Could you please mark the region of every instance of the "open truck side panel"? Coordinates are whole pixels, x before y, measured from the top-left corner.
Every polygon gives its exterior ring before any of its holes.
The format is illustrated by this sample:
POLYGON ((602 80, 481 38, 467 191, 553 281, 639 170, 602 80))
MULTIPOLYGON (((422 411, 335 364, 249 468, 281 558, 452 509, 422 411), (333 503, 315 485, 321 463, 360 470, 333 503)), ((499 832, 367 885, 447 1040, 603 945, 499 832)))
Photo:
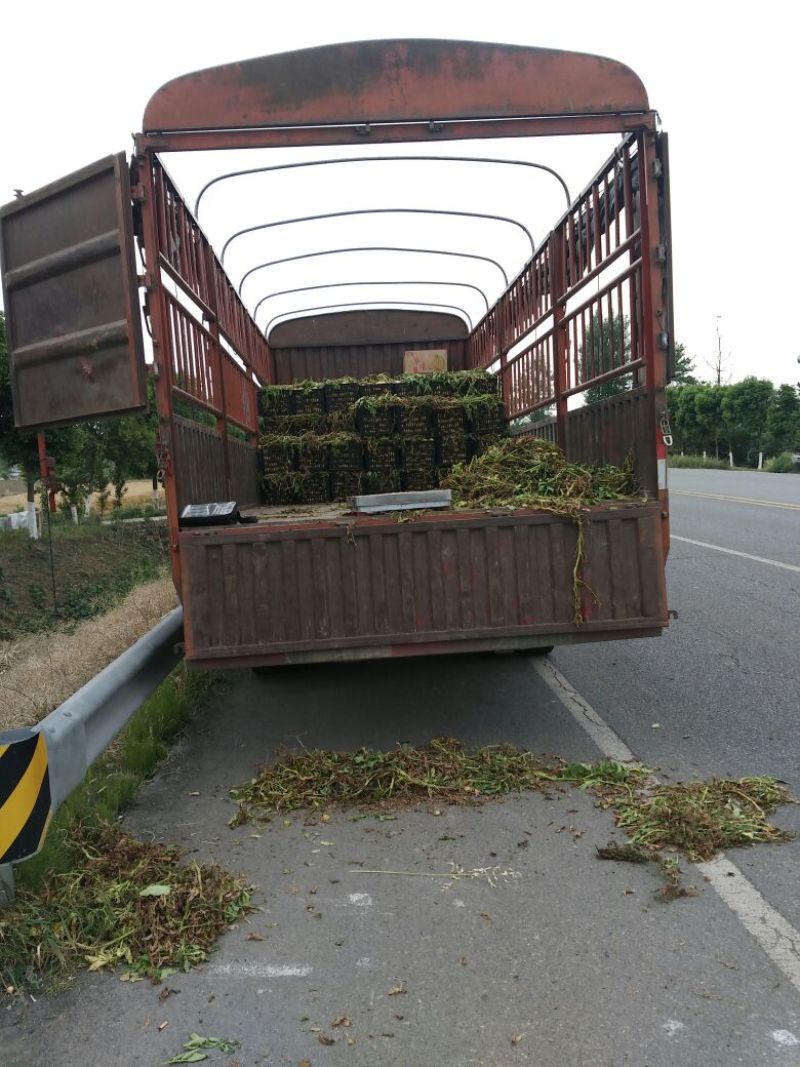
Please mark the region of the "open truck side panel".
POLYGON ((134 235, 142 253, 146 319, 152 336, 158 420, 158 466, 166 487, 174 580, 185 606, 187 660, 219 666, 540 645, 659 633, 668 624, 663 566, 668 546, 664 388, 672 343, 667 149, 639 78, 623 65, 598 57, 505 45, 409 40, 326 46, 187 74, 159 90, 148 104, 129 178, 117 156, 97 167, 106 184, 102 207, 84 206, 85 226, 73 235, 66 224, 83 172, 3 208, 0 233, 17 417, 21 425, 55 424, 136 409, 143 403, 143 356, 134 296, 134 235), (243 303, 212 246, 164 167, 160 153, 203 149, 399 142, 619 132, 621 143, 473 330, 453 328, 453 316, 422 312, 353 312, 283 323, 266 338, 243 303), (650 504, 629 508, 591 509, 585 518, 586 562, 579 623, 574 616, 575 524, 541 512, 423 515, 403 524, 376 517, 181 531, 178 517, 184 504, 236 499, 242 509, 259 503, 258 384, 346 374, 393 373, 406 344, 448 349, 452 367, 491 369, 500 375, 507 417, 535 416, 527 431, 556 441, 574 461, 623 463, 630 457, 650 504), (81 278, 106 256, 108 267, 84 321, 60 315, 64 294, 82 302, 81 278), (630 388, 596 403, 574 406, 586 388, 624 378, 630 388), (43 407, 41 396, 84 376, 86 389, 69 388, 43 407), (115 360, 119 382, 97 372, 103 357, 115 360), (67 234, 63 242, 35 245, 38 231, 67 234), (43 223, 26 222, 39 202, 47 205, 43 223), (186 417, 187 408, 205 413, 204 421, 186 417), (56 367, 48 378, 29 368, 56 367))

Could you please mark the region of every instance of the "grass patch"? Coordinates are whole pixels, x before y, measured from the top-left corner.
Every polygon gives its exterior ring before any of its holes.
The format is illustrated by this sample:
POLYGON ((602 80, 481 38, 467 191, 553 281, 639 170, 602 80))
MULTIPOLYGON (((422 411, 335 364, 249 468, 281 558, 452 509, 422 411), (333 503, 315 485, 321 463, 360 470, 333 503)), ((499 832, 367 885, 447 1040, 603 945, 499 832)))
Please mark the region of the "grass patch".
POLYGON ((17 867, 18 888, 15 903, 0 913, 0 988, 13 991, 35 991, 55 985, 83 965, 95 970, 124 965, 132 978, 162 978, 172 970, 184 970, 206 958, 212 941, 225 927, 250 909, 250 890, 246 883, 213 864, 182 864, 178 848, 136 841, 114 824, 118 815, 132 802, 140 786, 167 753, 167 747, 218 682, 220 676, 188 671, 181 665, 147 700, 105 756, 94 765, 83 783, 59 809, 40 854, 17 867))
POLYGON ((19 865, 16 872, 19 884, 35 890, 52 874, 71 870, 77 860, 72 838, 75 825, 99 825, 111 822, 132 802, 142 782, 151 775, 167 753, 169 744, 180 732, 198 707, 207 699, 218 681, 216 675, 188 670, 181 664, 155 691, 134 716, 109 750, 90 769, 84 781, 59 809, 48 832, 44 848, 37 856, 19 865))
MULTIPOLYGON (((402 746, 388 753, 364 748, 352 753, 317 750, 279 753, 275 763, 262 769, 256 778, 230 793, 239 806, 231 825, 299 809, 323 810, 331 806, 402 807, 429 800, 459 803, 570 783, 593 794, 601 807, 614 810, 616 823, 630 835, 630 845, 608 845, 597 853, 602 858, 646 863, 666 849, 680 851, 693 861, 707 860, 721 850, 762 842, 783 842, 793 836, 768 821, 779 806, 793 801, 788 789, 770 776, 655 785, 647 768, 606 759, 595 763, 568 763, 507 745, 470 748, 451 738, 440 738, 421 748, 402 746)), ((673 880, 672 867, 663 873, 673 880)))
POLYGON ((726 470, 735 469, 730 467, 729 460, 693 455, 669 454, 668 464, 670 468, 691 468, 714 469, 726 470))
POLYGON ((131 979, 148 977, 159 980, 207 959, 211 945, 222 930, 250 910, 249 887, 215 864, 181 864, 178 848, 137 841, 110 824, 86 823, 72 826, 70 848, 76 862, 72 869, 51 875, 38 890, 22 887, 12 908, 4 910, 0 919, 0 981, 7 992, 45 988, 70 971, 85 965, 95 971, 124 964, 131 979))
POLYGON ((103 525, 96 519, 88 519, 79 526, 54 517, 52 524, 53 558, 55 573, 56 597, 54 602, 47 528, 41 540, 31 542, 24 531, 0 533, 0 640, 12 640, 25 634, 46 631, 60 624, 74 622, 100 614, 117 602, 137 584, 161 576, 168 563, 167 531, 164 523, 117 524, 103 525))

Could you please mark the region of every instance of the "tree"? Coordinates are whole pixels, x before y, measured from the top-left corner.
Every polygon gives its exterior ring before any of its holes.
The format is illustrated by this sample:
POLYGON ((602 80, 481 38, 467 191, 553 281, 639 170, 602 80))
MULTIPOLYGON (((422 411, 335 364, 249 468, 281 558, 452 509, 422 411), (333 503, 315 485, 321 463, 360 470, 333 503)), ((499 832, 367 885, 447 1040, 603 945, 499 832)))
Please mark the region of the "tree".
POLYGON ((712 372, 712 383, 720 387, 723 383, 723 377, 726 377, 729 382, 730 376, 727 369, 731 356, 731 351, 723 355, 721 334, 719 326, 719 320, 721 316, 717 316, 716 326, 717 346, 717 352, 712 356, 711 360, 705 360, 706 364, 712 372))
MULTIPOLYGON (((584 369, 583 376, 585 381, 623 365, 630 358, 630 323, 627 314, 619 313, 610 318, 604 319, 601 326, 599 316, 594 314, 588 335, 588 352, 581 351, 581 365, 584 369)), ((584 402, 589 405, 631 389, 631 375, 618 376, 604 383, 587 388, 584 393, 584 402)))
POLYGON ((670 422, 674 437, 674 446, 678 451, 698 455, 706 447, 703 427, 698 413, 697 398, 698 389, 707 388, 696 384, 672 385, 668 392, 670 422))
POLYGON ((774 388, 770 380, 749 376, 739 382, 724 388, 721 411, 729 442, 729 446, 737 461, 754 465, 763 449, 767 418, 774 396, 774 388))
POLYGON ((695 365, 692 357, 688 356, 685 351, 685 346, 681 343, 676 343, 674 353, 672 385, 693 385, 698 384, 698 380, 694 375, 695 365))
POLYGON ((792 385, 784 384, 779 387, 775 394, 767 415, 764 448, 769 455, 777 455, 785 451, 793 451, 800 446, 800 397, 796 388, 792 385))
POLYGON ((727 439, 722 416, 722 403, 724 387, 715 385, 700 385, 694 388, 694 404, 698 435, 701 445, 700 450, 709 450, 713 447, 715 458, 719 459, 720 442, 727 439))

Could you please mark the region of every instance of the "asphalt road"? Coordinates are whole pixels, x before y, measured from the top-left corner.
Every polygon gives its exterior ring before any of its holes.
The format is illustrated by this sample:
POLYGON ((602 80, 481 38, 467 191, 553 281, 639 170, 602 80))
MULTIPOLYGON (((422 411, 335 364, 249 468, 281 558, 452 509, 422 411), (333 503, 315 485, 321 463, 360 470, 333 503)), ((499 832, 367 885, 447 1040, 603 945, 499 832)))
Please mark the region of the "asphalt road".
MULTIPOLYGON (((245 780, 282 744, 346 748, 455 735, 470 743, 507 741, 574 760, 599 758, 599 746, 623 745, 666 778, 772 773, 800 789, 797 613, 800 584, 800 477, 700 471, 672 471, 673 542, 668 571, 669 600, 680 616, 663 638, 556 650, 551 661, 611 729, 589 724, 579 706, 559 698, 558 678, 526 656, 472 657, 290 669, 261 678, 245 673, 203 716, 125 820, 133 831, 180 843, 193 853, 245 871, 257 887, 261 911, 226 934, 208 966, 169 981, 180 992, 162 1003, 149 983, 123 984, 110 976, 83 975, 59 998, 11 1006, 0 1020, 1 1067, 108 1065, 154 1067, 177 1054, 191 1031, 234 1038, 242 1044, 235 1056, 211 1055, 210 1063, 424 1067, 503 1067, 523 1063, 546 1067, 726 1067, 730 1064, 800 1066, 800 943, 799 844, 737 850, 731 884, 748 892, 749 881, 784 920, 782 970, 765 951, 770 918, 729 907, 699 869, 683 864, 698 896, 663 904, 651 869, 597 862, 593 847, 616 835, 610 818, 581 793, 524 796, 468 809, 423 805, 388 822, 335 812, 329 824, 308 825, 298 818, 230 831, 228 788, 245 780), (491 881, 478 871, 497 868, 491 881), (344 1015, 353 1025, 332 1027, 344 1015)), ((778 821, 800 829, 798 808, 786 808, 778 821)))

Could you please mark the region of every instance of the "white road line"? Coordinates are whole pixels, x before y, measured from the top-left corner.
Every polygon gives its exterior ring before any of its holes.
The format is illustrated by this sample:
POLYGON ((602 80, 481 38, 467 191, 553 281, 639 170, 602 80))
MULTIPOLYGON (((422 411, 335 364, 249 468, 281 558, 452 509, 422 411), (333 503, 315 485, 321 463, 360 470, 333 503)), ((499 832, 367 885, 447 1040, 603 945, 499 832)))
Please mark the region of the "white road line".
MULTIPOLYGON (((738 867, 722 853, 715 860, 695 865, 773 962, 800 993, 800 934, 777 910, 772 907, 738 867)), ((636 760, 634 754, 616 733, 550 662, 541 659, 534 661, 534 668, 546 684, 578 723, 592 738, 604 754, 610 758, 622 761, 636 760)))
POLYGON ((592 738, 603 753, 609 757, 620 762, 638 762, 630 749, 556 668, 546 658, 534 658, 534 666, 545 682, 580 725, 592 738))
POLYGON ((768 903, 737 866, 722 854, 713 860, 696 865, 702 874, 707 877, 719 895, 737 916, 750 933, 756 938, 771 958, 790 980, 796 989, 800 990, 800 934, 768 903))
POLYGON ((312 967, 304 965, 272 965, 248 962, 214 964, 206 969, 206 973, 216 977, 228 977, 241 978, 258 977, 269 978, 292 977, 306 977, 312 973, 312 967))
POLYGON ((671 540, 680 541, 704 548, 751 560, 757 562, 773 566, 793 572, 800 573, 800 566, 786 563, 754 555, 740 551, 673 534, 671 534, 671 540))
POLYGON ((670 489, 670 494, 681 495, 706 499, 719 500, 739 503, 757 506, 779 508, 793 510, 800 510, 800 503, 768 501, 759 499, 727 495, 677 489, 670 489))

